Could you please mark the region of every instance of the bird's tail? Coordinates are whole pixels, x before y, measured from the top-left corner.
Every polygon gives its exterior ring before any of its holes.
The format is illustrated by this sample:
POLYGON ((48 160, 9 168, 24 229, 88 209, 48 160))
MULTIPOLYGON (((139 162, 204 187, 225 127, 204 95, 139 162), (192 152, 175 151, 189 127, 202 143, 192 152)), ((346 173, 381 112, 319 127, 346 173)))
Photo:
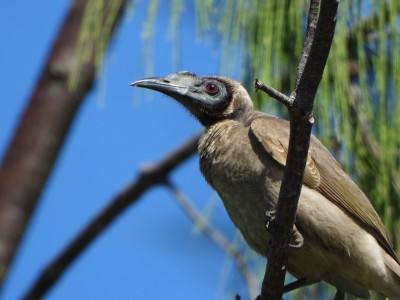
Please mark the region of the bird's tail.
POLYGON ((386 254, 384 260, 384 262, 386 267, 388 278, 387 292, 386 296, 391 300, 400 300, 400 264, 395 260, 388 254, 386 254))

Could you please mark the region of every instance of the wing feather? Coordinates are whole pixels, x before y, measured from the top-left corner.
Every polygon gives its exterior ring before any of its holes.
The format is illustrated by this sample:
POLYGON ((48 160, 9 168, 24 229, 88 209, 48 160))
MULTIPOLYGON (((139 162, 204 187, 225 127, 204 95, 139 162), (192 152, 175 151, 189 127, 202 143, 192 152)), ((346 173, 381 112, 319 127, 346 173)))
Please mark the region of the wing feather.
MULTIPOLYGON (((359 223, 369 230, 369 231, 392 257, 399 262, 391 244, 386 229, 372 205, 365 195, 342 169, 334 158, 318 139, 312 136, 310 142, 310 147, 307 159, 304 176, 304 184, 311 188, 316 189, 329 200, 339 206, 359 223)), ((285 167, 288 150, 289 136, 289 122, 272 116, 265 115, 251 121, 250 128, 253 133, 263 146, 267 153, 281 165, 285 167)))

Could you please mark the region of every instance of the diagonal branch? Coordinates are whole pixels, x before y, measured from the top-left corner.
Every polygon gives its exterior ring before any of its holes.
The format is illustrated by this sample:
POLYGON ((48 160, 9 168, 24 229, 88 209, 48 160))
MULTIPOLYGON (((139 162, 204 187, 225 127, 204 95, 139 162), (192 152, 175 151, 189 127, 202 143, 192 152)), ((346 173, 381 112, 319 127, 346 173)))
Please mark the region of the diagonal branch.
MULTIPOLYGON (((0 287, 6 275, 10 264, 45 184, 75 115, 85 95, 91 88, 95 79, 96 67, 96 57, 102 44, 99 40, 93 40, 93 49, 83 63, 75 52, 79 39, 81 26, 89 0, 73 1, 68 14, 51 51, 40 78, 23 115, 13 139, 10 144, 4 157, 0 170, 0 287), (73 75, 73 67, 78 63, 80 67, 79 78, 74 90, 69 89, 68 82, 73 75)), ((125 1, 121 0, 117 10, 111 8, 115 8, 115 1, 103 0, 103 9, 99 22, 99 26, 108 26, 108 32, 110 36, 124 9, 125 1)), ((102 36, 108 41, 108 37, 102 36)))
POLYGON ((290 126, 290 134, 288 155, 276 211, 276 229, 272 234, 271 242, 269 246, 267 267, 262 287, 261 299, 277 300, 282 298, 284 281, 288 256, 288 250, 291 233, 294 224, 297 207, 302 185, 313 120, 312 112, 314 99, 320 82, 332 42, 335 27, 338 4, 338 0, 322 0, 318 21, 317 16, 319 0, 311 1, 307 29, 307 34, 298 70, 296 86, 290 97, 293 101, 293 105, 289 106, 290 126))
POLYGON ((198 142, 200 135, 198 134, 182 145, 162 160, 156 164, 149 166, 142 170, 140 176, 123 190, 96 216, 54 260, 49 263, 37 280, 25 296, 24 299, 41 299, 49 289, 53 286, 66 270, 74 261, 98 235, 104 231, 128 206, 136 202, 147 191, 156 185, 165 184, 169 175, 173 170, 196 152, 198 142))
POLYGON ((257 296, 258 292, 258 282, 249 268, 246 260, 237 249, 227 238, 223 233, 209 223, 204 218, 197 210, 185 195, 175 186, 168 181, 167 186, 170 190, 176 199, 178 203, 193 222, 201 224, 202 231, 218 246, 233 258, 233 259, 244 278, 248 289, 249 296, 253 299, 257 296))
POLYGON ((292 100, 286 95, 278 91, 272 87, 261 81, 255 78, 254 87, 256 91, 260 90, 266 93, 271 97, 285 105, 285 106, 290 107, 292 104, 292 100))

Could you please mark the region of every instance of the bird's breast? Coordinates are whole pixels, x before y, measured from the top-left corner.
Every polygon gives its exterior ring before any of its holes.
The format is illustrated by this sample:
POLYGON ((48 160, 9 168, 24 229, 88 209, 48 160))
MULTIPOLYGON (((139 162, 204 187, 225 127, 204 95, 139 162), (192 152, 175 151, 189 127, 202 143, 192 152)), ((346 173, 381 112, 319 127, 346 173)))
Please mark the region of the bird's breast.
POLYGON ((281 173, 283 169, 274 162, 269 163, 261 160, 249 133, 249 128, 240 123, 233 121, 225 121, 217 124, 208 129, 202 137, 199 144, 200 168, 207 181, 219 194, 232 221, 239 229, 250 246, 260 253, 265 253, 265 247, 268 234, 265 228, 265 211, 274 209, 279 190, 281 173))
POLYGON ((217 190, 228 186, 233 189, 232 184, 248 183, 248 181, 264 178, 266 170, 264 165, 260 161, 253 149, 250 142, 249 133, 249 128, 240 123, 230 120, 216 124, 208 129, 202 137, 199 144, 200 168, 207 181, 217 190), (220 184, 217 183, 222 180, 220 184))

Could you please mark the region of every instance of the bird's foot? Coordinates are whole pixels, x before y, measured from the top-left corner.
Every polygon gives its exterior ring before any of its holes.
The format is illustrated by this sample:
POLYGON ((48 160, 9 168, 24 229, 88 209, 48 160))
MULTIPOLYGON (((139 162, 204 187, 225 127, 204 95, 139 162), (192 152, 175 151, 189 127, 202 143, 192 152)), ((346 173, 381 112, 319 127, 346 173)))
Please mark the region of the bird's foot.
POLYGON ((304 244, 304 239, 302 235, 297 229, 296 225, 293 226, 292 235, 292 239, 290 239, 294 241, 294 243, 289 243, 289 246, 293 248, 297 249, 301 248, 304 244))
POLYGON ((276 210, 272 210, 270 211, 266 211, 265 214, 266 218, 265 225, 267 230, 271 233, 275 231, 276 229, 276 223, 275 219, 276 215, 276 210))
MULTIPOLYGON (((289 246, 292 248, 298 249, 302 247, 304 243, 304 239, 302 235, 297 229, 296 225, 294 225, 293 228, 292 232, 292 236, 291 240, 295 243, 289 243, 289 246)), ((275 232, 276 228, 276 213, 275 209, 270 211, 266 211, 265 216, 266 214, 266 222, 265 224, 266 228, 270 233, 275 232)))

